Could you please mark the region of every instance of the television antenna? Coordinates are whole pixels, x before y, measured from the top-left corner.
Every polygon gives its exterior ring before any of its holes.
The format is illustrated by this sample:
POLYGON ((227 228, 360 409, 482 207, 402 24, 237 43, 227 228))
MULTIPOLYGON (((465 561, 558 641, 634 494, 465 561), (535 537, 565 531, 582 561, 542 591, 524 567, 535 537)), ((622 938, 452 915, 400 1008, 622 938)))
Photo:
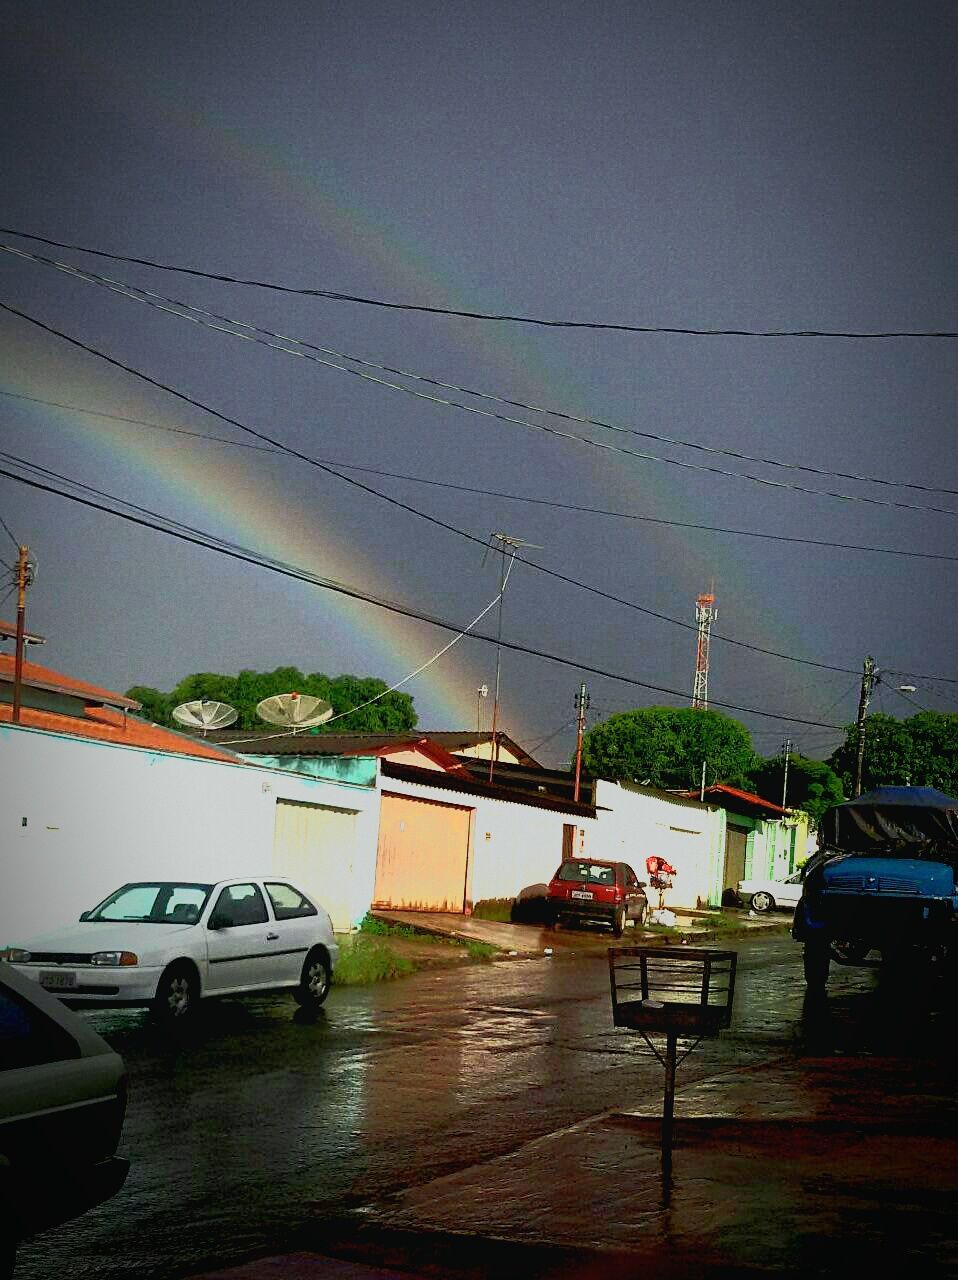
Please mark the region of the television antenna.
POLYGON ((312 695, 301 695, 297 691, 270 696, 260 701, 255 708, 259 718, 271 724, 288 728, 293 732, 318 726, 331 718, 333 714, 333 709, 330 703, 312 695))
POLYGON ((201 731, 204 737, 208 731, 228 727, 238 719, 239 713, 234 707, 222 702, 199 699, 180 704, 172 712, 172 717, 180 724, 192 729, 201 731))
POLYGON ((483 558, 483 565, 494 542, 499 543, 500 563, 496 659, 490 759, 488 782, 492 784, 497 751, 497 729, 500 692, 502 624, 503 601, 506 584, 517 554, 520 548, 543 549, 539 544, 534 544, 501 531, 495 531, 490 535, 489 546, 483 558), (506 547, 511 548, 508 572, 506 568, 506 547))

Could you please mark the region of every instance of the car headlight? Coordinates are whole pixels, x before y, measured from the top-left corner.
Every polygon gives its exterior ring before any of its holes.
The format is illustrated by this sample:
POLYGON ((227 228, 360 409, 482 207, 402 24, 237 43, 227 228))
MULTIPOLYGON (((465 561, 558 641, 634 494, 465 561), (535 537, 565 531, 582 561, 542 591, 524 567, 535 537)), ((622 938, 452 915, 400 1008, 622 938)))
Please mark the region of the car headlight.
POLYGON ((91 954, 91 964, 114 967, 125 966, 136 966, 139 962, 137 954, 126 951, 103 951, 91 954))
POLYGON ((0 959, 13 963, 29 963, 31 959, 31 953, 27 950, 14 947, 9 947, 0 952, 0 959))

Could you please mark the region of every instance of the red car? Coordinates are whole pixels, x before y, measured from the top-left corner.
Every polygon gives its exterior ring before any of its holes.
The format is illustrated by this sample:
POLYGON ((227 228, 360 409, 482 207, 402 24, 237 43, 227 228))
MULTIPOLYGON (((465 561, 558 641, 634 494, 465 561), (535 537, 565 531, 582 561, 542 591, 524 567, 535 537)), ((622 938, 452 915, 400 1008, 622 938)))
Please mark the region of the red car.
POLYGON ((570 859, 562 862, 549 885, 548 894, 549 919, 552 927, 571 921, 607 923, 611 927, 613 936, 621 937, 627 920, 634 920, 637 926, 643 925, 648 911, 648 902, 644 889, 644 882, 639 881, 633 869, 627 863, 590 859, 570 859))

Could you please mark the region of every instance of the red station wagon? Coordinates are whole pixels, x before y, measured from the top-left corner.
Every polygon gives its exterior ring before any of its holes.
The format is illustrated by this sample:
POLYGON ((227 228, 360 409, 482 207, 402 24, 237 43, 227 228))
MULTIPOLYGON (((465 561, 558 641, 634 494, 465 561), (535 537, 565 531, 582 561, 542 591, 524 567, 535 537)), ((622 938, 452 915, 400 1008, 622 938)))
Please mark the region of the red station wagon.
POLYGON ((627 863, 590 859, 570 859, 562 862, 549 885, 548 900, 551 927, 571 921, 608 923, 615 937, 621 936, 627 920, 634 920, 637 926, 642 926, 648 911, 648 902, 644 889, 644 882, 639 881, 633 869, 627 863))

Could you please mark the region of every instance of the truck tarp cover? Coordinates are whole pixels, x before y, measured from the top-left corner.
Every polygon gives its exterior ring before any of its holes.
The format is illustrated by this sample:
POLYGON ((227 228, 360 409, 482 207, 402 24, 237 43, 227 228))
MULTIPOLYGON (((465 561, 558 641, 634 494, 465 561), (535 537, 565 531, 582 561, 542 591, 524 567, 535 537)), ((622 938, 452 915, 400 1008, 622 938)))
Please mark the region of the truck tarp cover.
POLYGON ((922 856, 922 852, 958 854, 958 800, 932 788, 912 787, 886 787, 876 789, 853 800, 831 807, 823 816, 820 831, 820 845, 850 852, 866 852, 907 853, 911 856, 922 856))

